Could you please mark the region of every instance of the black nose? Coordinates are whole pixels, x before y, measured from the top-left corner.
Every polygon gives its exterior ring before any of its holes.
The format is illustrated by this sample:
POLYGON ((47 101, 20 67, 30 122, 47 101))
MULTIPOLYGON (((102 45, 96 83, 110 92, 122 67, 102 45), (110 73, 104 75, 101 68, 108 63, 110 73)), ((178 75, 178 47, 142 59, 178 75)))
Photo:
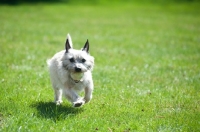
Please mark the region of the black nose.
POLYGON ((77 72, 81 72, 81 68, 75 67, 75 71, 77 72))

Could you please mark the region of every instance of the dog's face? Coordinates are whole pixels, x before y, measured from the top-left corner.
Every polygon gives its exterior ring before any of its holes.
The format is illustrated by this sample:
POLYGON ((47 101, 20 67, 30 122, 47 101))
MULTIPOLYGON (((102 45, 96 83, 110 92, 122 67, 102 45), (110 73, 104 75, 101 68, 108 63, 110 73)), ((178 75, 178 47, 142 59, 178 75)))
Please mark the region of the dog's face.
POLYGON ((94 64, 94 59, 93 57, 89 55, 89 44, 88 39, 84 46, 81 50, 77 50, 73 49, 68 40, 68 38, 65 45, 66 52, 65 50, 65 55, 63 59, 63 64, 64 68, 70 72, 77 73, 83 73, 88 71, 92 71, 94 64))

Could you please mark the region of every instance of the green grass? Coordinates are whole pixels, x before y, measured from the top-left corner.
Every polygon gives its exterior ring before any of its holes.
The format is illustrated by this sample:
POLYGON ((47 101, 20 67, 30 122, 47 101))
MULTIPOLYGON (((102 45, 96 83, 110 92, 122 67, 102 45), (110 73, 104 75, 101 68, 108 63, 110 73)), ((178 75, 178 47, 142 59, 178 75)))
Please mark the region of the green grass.
POLYGON ((0 6, 0 97, 0 131, 20 131, 24 132, 31 131, 40 131, 47 132, 63 131, 88 132, 99 131, 103 132, 108 131, 112 132, 153 131, 169 132, 173 131, 196 132, 200 130, 200 30, 199 3, 147 4, 130 3, 116 4, 112 6, 106 5, 69 5, 61 4, 43 4, 11 6, 0 6), (63 106, 56 106, 52 103, 53 99, 53 92, 50 82, 46 64, 46 60, 51 57, 57 52, 64 49, 65 38, 68 32, 71 34, 75 48, 81 48, 87 39, 89 39, 90 45, 90 52, 95 58, 95 67, 93 72, 93 76, 95 88, 92 101, 81 108, 72 108, 69 102, 65 100, 63 106))

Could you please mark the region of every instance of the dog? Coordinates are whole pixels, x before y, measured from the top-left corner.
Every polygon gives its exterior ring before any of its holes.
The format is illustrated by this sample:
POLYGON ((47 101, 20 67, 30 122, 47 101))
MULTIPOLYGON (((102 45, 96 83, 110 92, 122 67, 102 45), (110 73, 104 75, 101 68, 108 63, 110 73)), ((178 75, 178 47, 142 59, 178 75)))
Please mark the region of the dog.
POLYGON ((62 95, 66 97, 72 104, 73 107, 79 107, 87 103, 92 99, 93 85, 92 72, 94 65, 94 57, 89 54, 89 41, 87 40, 83 48, 80 50, 73 49, 72 39, 71 38, 69 34, 68 33, 65 45, 65 50, 63 50, 57 53, 50 59, 47 62, 49 70, 51 83, 54 90, 54 101, 56 105, 60 105, 63 101, 62 100, 62 95), (84 91, 84 97, 81 97, 77 94, 81 91, 84 91))

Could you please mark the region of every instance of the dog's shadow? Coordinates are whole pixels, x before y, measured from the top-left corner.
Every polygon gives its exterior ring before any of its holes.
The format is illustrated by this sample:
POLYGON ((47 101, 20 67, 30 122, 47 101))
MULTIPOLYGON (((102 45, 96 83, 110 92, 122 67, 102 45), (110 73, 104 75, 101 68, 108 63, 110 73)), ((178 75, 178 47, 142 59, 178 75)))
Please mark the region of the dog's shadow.
POLYGON ((37 109, 37 116, 42 118, 51 119, 56 122, 56 121, 63 120, 67 118, 70 118, 82 112, 83 110, 83 108, 75 108, 71 106, 67 105, 62 105, 58 106, 54 103, 52 102, 37 102, 31 105, 31 107, 33 107, 37 109))

